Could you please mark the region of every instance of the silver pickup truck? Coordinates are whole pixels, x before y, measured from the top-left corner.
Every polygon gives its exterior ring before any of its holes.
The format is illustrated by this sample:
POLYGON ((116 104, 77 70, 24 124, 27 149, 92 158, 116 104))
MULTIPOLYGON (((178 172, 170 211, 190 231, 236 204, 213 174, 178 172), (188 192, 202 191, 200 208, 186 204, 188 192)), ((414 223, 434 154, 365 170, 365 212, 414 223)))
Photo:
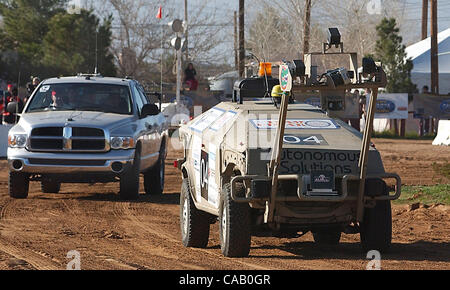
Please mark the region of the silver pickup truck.
MULTIPOLYGON (((120 182, 120 198, 127 200, 137 199, 139 195, 139 179, 141 172, 144 177, 145 194, 161 194, 164 187, 164 168, 168 136, 168 124, 157 106, 151 102, 138 82, 130 79, 108 78, 97 75, 80 75, 76 77, 53 78, 42 82, 35 90, 20 116, 20 122, 10 130, 8 138, 9 193, 12 198, 28 198, 29 181, 40 181, 43 193, 58 193, 62 183, 99 183, 120 182)), ((17 112, 17 103, 10 103, 7 108, 8 113, 17 112)))

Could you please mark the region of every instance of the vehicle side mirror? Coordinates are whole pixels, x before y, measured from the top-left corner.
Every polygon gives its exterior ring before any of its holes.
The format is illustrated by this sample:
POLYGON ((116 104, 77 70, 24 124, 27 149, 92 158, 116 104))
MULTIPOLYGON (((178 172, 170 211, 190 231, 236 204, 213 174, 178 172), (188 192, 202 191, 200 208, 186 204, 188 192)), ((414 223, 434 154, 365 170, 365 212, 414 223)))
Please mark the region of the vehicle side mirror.
POLYGON ((153 104, 147 104, 143 106, 142 111, 140 117, 143 118, 147 117, 148 116, 155 116, 159 114, 160 112, 160 111, 157 105, 153 104))
POLYGON ((18 104, 17 102, 9 102, 7 106, 6 111, 10 113, 15 113, 19 112, 20 114, 18 104))

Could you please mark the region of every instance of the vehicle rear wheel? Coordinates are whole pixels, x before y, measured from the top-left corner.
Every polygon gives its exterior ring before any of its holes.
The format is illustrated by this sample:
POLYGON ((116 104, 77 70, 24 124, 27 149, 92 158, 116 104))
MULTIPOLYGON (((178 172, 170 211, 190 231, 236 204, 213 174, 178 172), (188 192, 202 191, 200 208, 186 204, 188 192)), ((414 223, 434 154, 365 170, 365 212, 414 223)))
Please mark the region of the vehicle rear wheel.
POLYGON ((131 167, 120 179, 120 198, 123 200, 137 200, 139 196, 139 188, 140 166, 140 149, 136 149, 135 157, 133 163, 131 167))
POLYGON ((156 165, 148 171, 144 173, 144 186, 146 194, 151 195, 159 195, 163 194, 164 189, 165 169, 165 147, 164 144, 160 150, 160 156, 158 161, 156 165))
POLYGON ((13 172, 9 172, 9 194, 11 198, 18 199, 25 199, 28 197, 29 187, 29 176, 25 174, 21 173, 13 172))
POLYGON ((51 193, 56 194, 60 192, 61 187, 61 183, 55 182, 48 180, 43 180, 41 183, 41 191, 44 193, 51 193))
MULTIPOLYGON (((229 257, 247 257, 249 254, 251 242, 250 206, 246 203, 237 203, 232 200, 231 195, 231 184, 226 184, 223 189, 221 197, 219 222, 221 249, 224 256, 229 257)), ((244 189, 243 184, 241 189, 244 189)))
POLYGON ((322 229, 315 231, 312 232, 314 239, 315 243, 321 245, 338 245, 341 237, 341 230, 332 228, 325 228, 327 229, 322 229))
POLYGON ((197 209, 192 199, 188 178, 184 178, 182 183, 180 201, 180 221, 182 237, 182 242, 185 247, 202 248, 206 248, 208 243, 210 230, 210 223, 211 219, 210 215, 197 209))
POLYGON ((392 222, 391 201, 377 201, 375 208, 365 208, 364 219, 360 226, 361 230, 360 234, 362 247, 365 252, 373 250, 377 250, 380 252, 385 252, 389 250, 392 238, 392 222))

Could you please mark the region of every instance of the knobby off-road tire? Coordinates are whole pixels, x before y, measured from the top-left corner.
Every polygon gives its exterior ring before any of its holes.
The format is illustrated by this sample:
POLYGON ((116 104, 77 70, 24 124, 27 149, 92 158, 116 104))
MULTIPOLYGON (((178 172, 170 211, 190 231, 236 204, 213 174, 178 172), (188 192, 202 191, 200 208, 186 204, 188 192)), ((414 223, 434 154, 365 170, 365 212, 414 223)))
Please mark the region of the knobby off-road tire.
POLYGON ((182 183, 180 199, 180 224, 181 228, 182 242, 185 247, 202 248, 206 248, 209 240, 210 226, 211 216, 204 212, 200 211, 196 208, 192 198, 188 179, 184 178, 182 183))
MULTIPOLYGON (((221 197, 219 222, 221 250, 224 256, 229 257, 246 257, 249 255, 251 240, 250 206, 246 203, 237 203, 232 200, 231 195, 231 184, 226 184, 222 191, 221 197)), ((240 191, 239 192, 243 189, 243 185, 240 191)))
POLYGON ((43 180, 41 183, 41 191, 44 193, 49 193, 56 194, 60 192, 61 187, 61 183, 51 181, 47 180, 43 180))
POLYGON ((392 235, 392 222, 391 201, 377 201, 375 208, 365 208, 364 219, 360 226, 361 230, 360 234, 362 247, 365 252, 376 250, 382 253, 388 251, 391 245, 392 235))
POLYGON ((121 200, 137 200, 139 196, 139 188, 140 166, 140 151, 139 147, 136 151, 132 167, 120 177, 120 191, 119 195, 121 200))
POLYGON ((340 229, 328 228, 324 228, 326 229, 322 229, 312 232, 314 239, 315 243, 319 245, 338 245, 341 237, 341 231, 340 229))
POLYGON ((144 173, 144 183, 145 193, 149 195, 159 195, 163 194, 164 189, 165 169, 165 155, 166 157, 165 149, 165 145, 163 144, 160 150, 160 155, 157 164, 151 169, 144 173))
POLYGON ((25 199, 28 197, 29 187, 29 179, 28 175, 22 174, 24 173, 9 172, 9 183, 8 181, 9 189, 9 194, 11 198, 18 199, 25 199))

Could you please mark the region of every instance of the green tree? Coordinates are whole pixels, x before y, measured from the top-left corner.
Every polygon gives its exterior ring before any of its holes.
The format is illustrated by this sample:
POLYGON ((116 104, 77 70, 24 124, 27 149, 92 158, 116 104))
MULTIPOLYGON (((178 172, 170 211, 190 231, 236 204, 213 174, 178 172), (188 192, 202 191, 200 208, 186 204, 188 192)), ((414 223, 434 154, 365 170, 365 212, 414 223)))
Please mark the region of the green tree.
POLYGON ((17 52, 23 60, 34 64, 38 64, 42 53, 42 41, 48 30, 47 21, 58 13, 64 11, 64 6, 68 0, 0 0, 0 14, 3 18, 4 26, 1 33, 3 36, 1 46, 2 50, 13 50, 17 52))
POLYGON ((60 13, 54 16, 48 23, 49 30, 43 41, 43 49, 44 55, 43 60, 46 66, 52 67, 59 74, 68 75, 73 75, 77 73, 94 73, 97 61, 98 67, 98 72, 113 77, 116 73, 113 55, 109 52, 112 36, 111 29, 112 15, 107 18, 100 25, 100 20, 90 11, 82 9, 80 14, 74 14, 60 13))
POLYGON ((22 80, 26 80, 29 75, 40 73, 38 74, 45 77, 45 70, 42 69, 41 60, 43 55, 42 46, 42 41, 48 30, 47 21, 56 14, 62 12, 68 0, 0 0, 0 15, 2 16, 3 24, 0 28, 0 62, 2 66, 2 77, 11 81, 17 81, 20 72, 22 80))
POLYGON ((375 54, 375 58, 381 61, 386 72, 388 84, 387 82, 386 92, 390 93, 413 93, 417 90, 416 85, 413 84, 411 80, 411 72, 413 68, 413 64, 411 59, 407 59, 407 55, 405 51, 405 47, 402 43, 402 38, 399 34, 399 29, 397 26, 395 18, 384 18, 376 28, 378 39, 376 43, 375 54))

